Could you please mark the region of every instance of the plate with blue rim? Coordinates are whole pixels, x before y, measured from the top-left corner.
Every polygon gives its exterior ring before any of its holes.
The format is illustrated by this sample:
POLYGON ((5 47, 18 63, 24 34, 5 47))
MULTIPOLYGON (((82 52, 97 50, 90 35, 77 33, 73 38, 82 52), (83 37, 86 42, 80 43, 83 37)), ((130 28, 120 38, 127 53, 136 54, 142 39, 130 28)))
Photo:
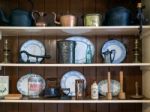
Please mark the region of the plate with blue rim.
POLYGON ((68 92, 64 91, 63 91, 66 95, 67 93, 69 97, 70 96, 75 96, 75 80, 79 79, 84 80, 84 88, 86 88, 86 80, 84 76, 81 72, 73 70, 72 71, 66 72, 62 77, 60 83, 60 85, 62 89, 65 88, 70 88, 70 93, 68 94, 68 92))
POLYGON ((105 58, 103 54, 103 53, 107 51, 111 51, 114 50, 115 52, 115 56, 112 63, 119 63, 123 62, 123 61, 126 57, 126 55, 127 51, 125 46, 122 42, 118 40, 112 39, 113 40, 109 40, 105 42, 102 46, 101 51, 100 51, 103 58, 105 58))
MULTIPOLYGON (((108 81, 107 80, 103 80, 99 82, 98 85, 98 90, 100 95, 106 96, 106 94, 108 91, 108 81)), ((111 90, 112 96, 117 96, 119 94, 120 90, 120 82, 119 82, 115 80, 111 80, 111 90)))
MULTIPOLYGON (((23 43, 20 48, 20 52, 25 51, 30 54, 33 55, 41 56, 45 56, 45 51, 46 53, 45 49, 45 45, 44 47, 43 43, 38 40, 30 39, 32 40, 28 40, 23 43)), ((23 63, 24 62, 28 62, 29 61, 31 63, 37 63, 38 61, 38 63, 42 61, 44 59, 42 58, 38 58, 38 59, 37 61, 36 57, 33 57, 29 56, 28 58, 27 54, 23 53, 20 55, 20 57, 23 63)))
POLYGON ((75 53, 75 63, 80 64, 86 63, 86 54, 88 45, 90 45, 92 53, 92 56, 94 56, 95 50, 94 44, 88 39, 86 37, 78 36, 74 36, 66 38, 66 40, 71 40, 76 42, 75 53))

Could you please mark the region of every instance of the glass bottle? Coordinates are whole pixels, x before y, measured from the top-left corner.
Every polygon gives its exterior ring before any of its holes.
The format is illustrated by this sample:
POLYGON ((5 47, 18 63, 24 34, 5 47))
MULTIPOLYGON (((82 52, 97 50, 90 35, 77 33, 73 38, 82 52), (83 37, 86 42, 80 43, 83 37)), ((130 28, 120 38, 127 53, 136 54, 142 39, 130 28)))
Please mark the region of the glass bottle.
POLYGON ((92 52, 91 47, 88 43, 86 51, 86 62, 87 64, 92 63, 92 52))

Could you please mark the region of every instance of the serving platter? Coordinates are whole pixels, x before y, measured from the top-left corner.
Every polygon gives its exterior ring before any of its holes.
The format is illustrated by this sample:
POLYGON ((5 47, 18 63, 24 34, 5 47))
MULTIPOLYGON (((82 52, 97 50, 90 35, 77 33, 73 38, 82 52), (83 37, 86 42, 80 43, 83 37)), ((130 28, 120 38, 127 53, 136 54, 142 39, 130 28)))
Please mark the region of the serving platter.
POLYGON ((78 36, 74 36, 72 37, 66 38, 66 40, 71 40, 76 42, 75 53, 75 63, 80 64, 86 63, 86 56, 88 44, 90 46, 92 54, 92 56, 94 56, 95 50, 94 44, 88 39, 86 37, 78 36))

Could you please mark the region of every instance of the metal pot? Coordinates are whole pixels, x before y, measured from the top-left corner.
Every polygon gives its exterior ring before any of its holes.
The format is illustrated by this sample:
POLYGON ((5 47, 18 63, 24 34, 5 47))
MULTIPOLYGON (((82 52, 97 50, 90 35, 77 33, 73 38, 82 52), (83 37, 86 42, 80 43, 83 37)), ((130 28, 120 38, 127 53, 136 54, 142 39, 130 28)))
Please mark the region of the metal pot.
POLYGON ((122 7, 117 7, 113 8, 107 12, 105 16, 104 25, 110 26, 108 25, 112 26, 116 26, 119 25, 117 26, 122 25, 130 25, 131 23, 131 14, 130 10, 126 9, 128 8, 122 7))

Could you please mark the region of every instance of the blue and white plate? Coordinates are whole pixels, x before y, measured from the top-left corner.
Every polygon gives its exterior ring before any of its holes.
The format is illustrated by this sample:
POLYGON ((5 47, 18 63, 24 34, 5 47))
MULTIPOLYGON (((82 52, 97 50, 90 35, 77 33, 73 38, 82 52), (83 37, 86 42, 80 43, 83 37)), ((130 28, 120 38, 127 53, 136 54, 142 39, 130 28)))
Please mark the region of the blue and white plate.
POLYGON ((95 48, 93 43, 88 39, 84 37, 78 36, 72 36, 74 37, 70 37, 65 40, 71 40, 76 42, 75 55, 75 63, 81 64, 86 63, 86 56, 87 46, 90 45, 92 52, 92 56, 94 56, 95 48))
MULTIPOLYGON (((106 94, 108 91, 108 81, 107 80, 103 80, 99 82, 98 85, 98 90, 101 95, 106 96, 106 94)), ((117 96, 119 94, 120 90, 120 82, 119 82, 115 80, 111 80, 111 90, 112 96, 117 96)))
POLYGON ((28 81, 29 77, 37 75, 35 76, 37 76, 41 79, 39 80, 42 80, 43 83, 41 84, 42 86, 42 90, 46 89, 45 88, 45 84, 46 86, 45 81, 40 75, 39 75, 31 73, 32 74, 28 73, 30 74, 27 74, 21 77, 17 82, 17 90, 23 95, 28 96, 28 81))
MULTIPOLYGON (((20 49, 20 53, 21 51, 25 51, 29 53, 30 54, 40 56, 45 56, 45 47, 44 46, 40 41, 36 40, 29 40, 25 42, 24 42, 21 47, 20 49)), ((38 61, 39 62, 40 62, 44 59, 42 58, 38 58, 38 60, 35 59, 37 58, 33 57, 31 57, 30 55, 29 60, 31 63, 36 63, 38 61)), ((23 62, 27 62, 27 58, 28 59, 26 54, 24 53, 21 54, 21 59, 23 62)))
POLYGON ((110 41, 106 41, 102 47, 101 52, 102 57, 103 55, 103 59, 104 57, 103 53, 107 51, 107 50, 112 51, 110 50, 115 50, 115 55, 114 59, 112 63, 120 63, 125 59, 126 55, 126 49, 124 44, 117 40, 108 40, 110 41))
POLYGON ((66 73, 65 73, 61 79, 60 86, 61 84, 61 88, 70 88, 70 92, 69 95, 68 92, 64 91, 65 94, 67 94, 70 96, 75 96, 75 80, 80 79, 84 80, 84 88, 86 88, 86 80, 82 73, 81 73, 77 71, 70 71, 66 73))

